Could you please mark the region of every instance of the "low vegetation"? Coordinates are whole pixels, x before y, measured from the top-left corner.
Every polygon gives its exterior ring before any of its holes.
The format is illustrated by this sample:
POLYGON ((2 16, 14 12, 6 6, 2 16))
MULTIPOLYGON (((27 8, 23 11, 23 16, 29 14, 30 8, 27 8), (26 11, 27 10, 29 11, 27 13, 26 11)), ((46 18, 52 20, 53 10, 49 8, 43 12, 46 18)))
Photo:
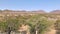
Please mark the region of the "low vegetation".
MULTIPOLYGON (((60 21, 59 20, 60 18, 59 17, 57 17, 57 15, 54 15, 54 14, 35 14, 35 15, 23 15, 23 16, 22 15, 18 15, 18 16, 7 16, 6 14, 3 18, 2 21, 0 20, 0 30, 1 32, 8 32, 8 34, 10 34, 11 31, 18 31, 19 30, 19 28, 22 24, 28 25, 30 27, 29 29, 30 30, 30 34, 44 34, 45 31, 48 31, 50 27, 51 28, 51 26, 55 25, 55 23, 60 23, 60 21), (58 18, 59 18, 59 19, 58 18)), ((58 28, 60 29, 59 25, 58 28)), ((2 16, 0 16, 1 18, 2 16)), ((60 24, 59 24, 60 25, 60 24)))

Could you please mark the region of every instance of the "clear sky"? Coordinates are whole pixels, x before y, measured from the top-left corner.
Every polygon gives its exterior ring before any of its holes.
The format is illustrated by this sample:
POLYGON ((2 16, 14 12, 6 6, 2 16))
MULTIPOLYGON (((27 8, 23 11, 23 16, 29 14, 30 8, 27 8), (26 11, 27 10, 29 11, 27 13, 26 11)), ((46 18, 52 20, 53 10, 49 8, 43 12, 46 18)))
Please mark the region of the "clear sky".
POLYGON ((59 11, 60 7, 60 0, 0 0, 0 9, 5 9, 18 10, 44 10, 48 12, 54 10, 58 9, 59 11))

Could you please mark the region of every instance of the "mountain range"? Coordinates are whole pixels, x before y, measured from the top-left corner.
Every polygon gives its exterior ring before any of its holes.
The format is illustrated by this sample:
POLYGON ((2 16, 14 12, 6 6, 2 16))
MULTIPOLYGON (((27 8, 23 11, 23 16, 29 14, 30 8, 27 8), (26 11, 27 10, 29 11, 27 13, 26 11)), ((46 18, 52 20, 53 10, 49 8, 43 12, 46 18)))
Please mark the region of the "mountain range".
MULTIPOLYGON (((48 13, 46 11, 42 10, 31 11, 21 10, 0 10, 0 14, 4 13, 3 14, 7 13, 5 14, 9 13, 13 14, 11 13, 20 14, 46 14, 48 13)), ((54 11, 50 11, 48 14, 60 14, 60 10, 52 10, 54 11)))

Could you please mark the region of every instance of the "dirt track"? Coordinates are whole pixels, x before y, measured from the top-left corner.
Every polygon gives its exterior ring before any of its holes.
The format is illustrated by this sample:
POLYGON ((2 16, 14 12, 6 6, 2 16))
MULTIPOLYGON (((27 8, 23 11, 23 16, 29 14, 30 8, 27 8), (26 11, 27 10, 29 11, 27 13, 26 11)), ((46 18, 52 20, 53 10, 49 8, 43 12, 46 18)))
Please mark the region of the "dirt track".
POLYGON ((44 34, 56 34, 56 30, 52 29, 48 32, 44 34))

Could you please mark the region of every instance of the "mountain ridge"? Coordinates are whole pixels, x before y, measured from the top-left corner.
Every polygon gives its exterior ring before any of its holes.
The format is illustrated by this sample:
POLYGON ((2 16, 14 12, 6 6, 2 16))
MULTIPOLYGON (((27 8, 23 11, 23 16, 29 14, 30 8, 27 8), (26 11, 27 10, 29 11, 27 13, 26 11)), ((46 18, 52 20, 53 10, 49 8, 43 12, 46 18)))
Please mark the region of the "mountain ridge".
MULTIPOLYGON (((0 10, 0 13, 5 13, 3 12, 8 13, 33 13, 42 14, 46 14, 47 12, 43 10, 36 10, 32 11, 20 10, 0 10)), ((48 13, 49 14, 60 14, 60 10, 54 10, 48 13)))

